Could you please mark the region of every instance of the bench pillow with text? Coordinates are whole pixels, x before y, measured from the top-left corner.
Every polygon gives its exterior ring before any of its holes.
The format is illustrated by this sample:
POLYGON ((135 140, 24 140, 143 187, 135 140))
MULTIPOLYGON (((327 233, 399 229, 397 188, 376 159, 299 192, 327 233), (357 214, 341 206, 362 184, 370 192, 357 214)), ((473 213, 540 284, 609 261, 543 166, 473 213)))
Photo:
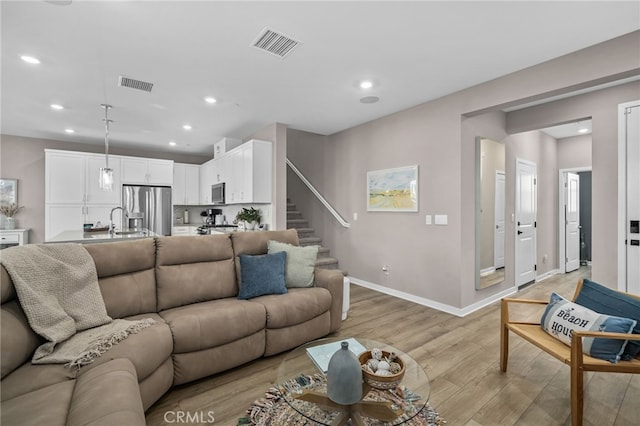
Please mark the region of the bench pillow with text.
MULTIPOLYGON (((584 279, 582 288, 575 301, 576 303, 603 314, 619 316, 636 320, 637 323, 633 331, 634 334, 640 334, 640 300, 634 298, 624 293, 616 291, 588 279, 584 279)), ((621 360, 629 360, 640 355, 640 341, 632 341, 630 340, 621 356, 621 360)))
MULTIPOLYGON (((632 319, 600 314, 587 308, 572 302, 553 292, 541 319, 541 327, 552 336, 566 344, 571 346, 571 339, 574 331, 595 331, 619 333, 630 333, 636 325, 636 321, 632 319)), ((617 363, 627 344, 628 340, 585 337, 583 341, 583 352, 595 358, 606 360, 612 363, 617 363)))

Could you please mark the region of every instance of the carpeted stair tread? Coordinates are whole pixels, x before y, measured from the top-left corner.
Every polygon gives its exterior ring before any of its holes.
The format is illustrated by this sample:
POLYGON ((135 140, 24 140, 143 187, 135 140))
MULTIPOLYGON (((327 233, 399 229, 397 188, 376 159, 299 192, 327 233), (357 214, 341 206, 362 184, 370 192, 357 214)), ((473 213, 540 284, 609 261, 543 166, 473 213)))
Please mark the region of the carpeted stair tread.
POLYGON ((305 219, 291 219, 287 220, 287 229, 291 229, 304 228, 308 227, 308 221, 305 219))
POLYGON ((321 241, 321 239, 317 237, 301 237, 303 238, 299 238, 299 242, 300 246, 306 246, 310 245, 319 244, 321 241))

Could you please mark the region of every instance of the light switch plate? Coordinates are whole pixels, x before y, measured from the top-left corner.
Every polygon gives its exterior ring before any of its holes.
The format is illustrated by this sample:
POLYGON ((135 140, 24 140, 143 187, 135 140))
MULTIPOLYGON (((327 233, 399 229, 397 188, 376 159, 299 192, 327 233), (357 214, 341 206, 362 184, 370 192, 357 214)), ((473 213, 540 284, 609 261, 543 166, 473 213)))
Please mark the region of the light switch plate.
POLYGON ((438 225, 447 225, 448 223, 448 215, 435 215, 435 224, 438 225))
POLYGON ((432 223, 432 219, 431 215, 427 214, 425 217, 425 224, 427 225, 431 225, 432 223))
POLYGON ((356 221, 358 220, 358 214, 359 213, 355 212, 353 214, 353 220, 356 221))

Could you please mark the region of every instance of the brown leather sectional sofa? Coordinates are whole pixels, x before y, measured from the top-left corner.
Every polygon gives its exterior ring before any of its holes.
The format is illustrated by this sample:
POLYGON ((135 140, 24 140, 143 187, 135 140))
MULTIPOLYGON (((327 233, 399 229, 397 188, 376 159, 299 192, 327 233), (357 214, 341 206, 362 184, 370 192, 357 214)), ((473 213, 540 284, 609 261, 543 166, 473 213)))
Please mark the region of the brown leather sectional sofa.
POLYGON ((248 300, 237 299, 240 272, 239 254, 266 254, 268 239, 298 245, 296 230, 261 232, 241 232, 224 235, 164 237, 90 245, 85 246, 95 261, 101 290, 108 313, 112 318, 136 319, 153 318, 157 323, 122 341, 89 365, 75 371, 58 364, 34 365, 30 362, 33 352, 42 342, 29 326, 15 294, 12 282, 4 267, 0 267, 1 295, 1 425, 52 424, 84 425, 145 424, 144 412, 174 385, 182 384, 229 369, 258 358, 279 353, 337 330, 341 324, 343 278, 341 272, 315 269, 315 287, 290 289, 287 294, 262 296, 248 300))

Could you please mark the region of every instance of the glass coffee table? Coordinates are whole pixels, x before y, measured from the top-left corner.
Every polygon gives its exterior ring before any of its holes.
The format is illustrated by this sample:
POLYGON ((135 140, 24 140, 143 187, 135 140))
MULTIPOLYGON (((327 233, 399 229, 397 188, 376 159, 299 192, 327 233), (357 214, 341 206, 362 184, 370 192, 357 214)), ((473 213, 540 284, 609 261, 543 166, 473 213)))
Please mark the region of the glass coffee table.
POLYGON ((339 349, 339 342, 349 340, 345 338, 331 338, 315 340, 299 347, 287 354, 279 366, 277 374, 277 385, 285 401, 298 413, 303 417, 321 425, 346 425, 350 419, 352 424, 358 426, 367 424, 366 420, 377 425, 400 425, 416 417, 427 404, 430 388, 428 377, 420 365, 408 355, 394 347, 377 341, 355 337, 357 341, 368 350, 379 348, 384 351, 393 352, 405 362, 405 374, 397 387, 387 390, 374 389, 363 382, 363 399, 354 405, 337 404, 329 399, 326 392, 326 378, 308 354, 307 349, 336 341, 339 349))

